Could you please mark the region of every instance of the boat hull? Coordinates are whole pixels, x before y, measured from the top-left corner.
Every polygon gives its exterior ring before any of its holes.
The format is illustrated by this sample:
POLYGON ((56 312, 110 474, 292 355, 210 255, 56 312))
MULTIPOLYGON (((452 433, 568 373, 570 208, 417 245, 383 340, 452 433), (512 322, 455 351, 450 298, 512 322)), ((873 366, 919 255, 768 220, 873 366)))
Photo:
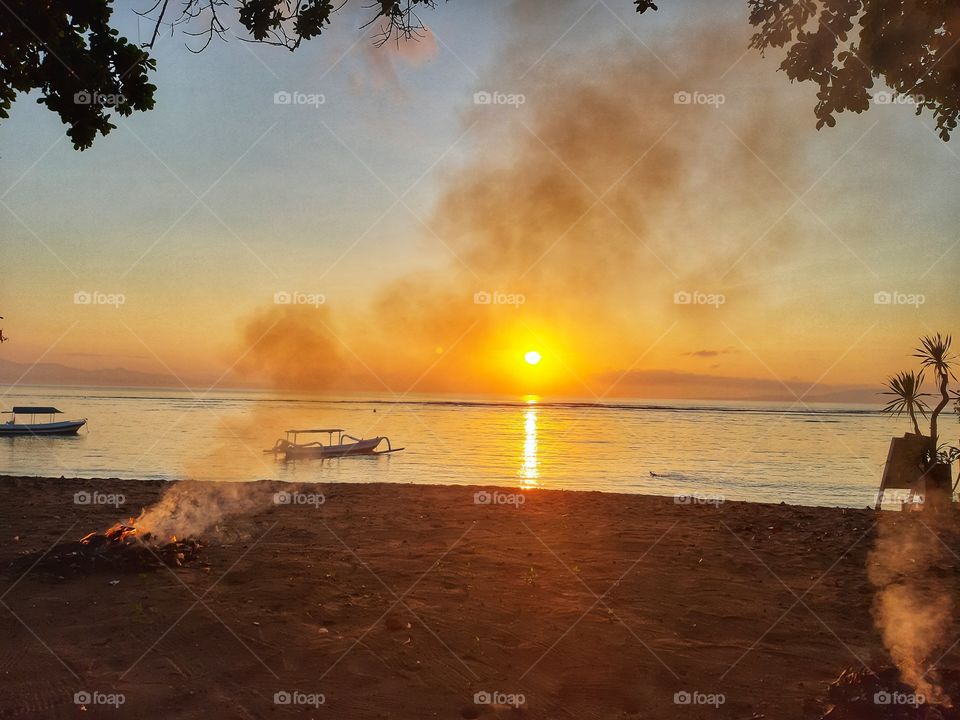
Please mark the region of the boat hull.
POLYGON ((324 458, 374 454, 383 437, 376 437, 351 443, 323 446, 318 445, 302 446, 290 445, 284 450, 287 459, 302 458, 324 458))
POLYGON ((6 423, 0 424, 0 437, 29 436, 61 436, 76 435, 80 429, 86 424, 86 420, 79 420, 75 421, 66 421, 47 423, 6 423))

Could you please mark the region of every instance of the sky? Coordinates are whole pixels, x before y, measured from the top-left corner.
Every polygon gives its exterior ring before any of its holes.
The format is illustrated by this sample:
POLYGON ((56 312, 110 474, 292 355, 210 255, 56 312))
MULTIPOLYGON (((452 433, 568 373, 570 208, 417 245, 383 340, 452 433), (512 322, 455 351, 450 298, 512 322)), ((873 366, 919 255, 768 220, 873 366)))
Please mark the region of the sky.
MULTIPOLYGON (((910 354, 920 334, 951 329, 960 301, 957 282, 960 153, 906 104, 876 105, 862 115, 842 114, 835 128, 815 131, 815 86, 788 82, 774 54, 764 58, 747 48, 750 34, 744 0, 661 4, 659 12, 637 15, 628 0, 471 3, 455 0, 421 15, 430 29, 419 41, 375 48, 362 4, 348 3, 327 32, 292 52, 232 39, 191 54, 185 35, 163 36, 156 48, 156 109, 117 120, 117 129, 83 153, 73 150, 56 116, 22 95, 0 129, 0 311, 5 317, 0 363, 57 363, 80 370, 125 369, 149 374, 152 385, 251 386, 333 394, 361 391, 396 397, 411 393, 606 398, 872 399, 886 376, 912 365, 910 354), (534 366, 523 359, 532 350, 543 358, 534 366)), ((115 24, 133 40, 149 33, 135 3, 120 2, 115 24)), ((64 384, 83 377, 63 370, 64 384)))

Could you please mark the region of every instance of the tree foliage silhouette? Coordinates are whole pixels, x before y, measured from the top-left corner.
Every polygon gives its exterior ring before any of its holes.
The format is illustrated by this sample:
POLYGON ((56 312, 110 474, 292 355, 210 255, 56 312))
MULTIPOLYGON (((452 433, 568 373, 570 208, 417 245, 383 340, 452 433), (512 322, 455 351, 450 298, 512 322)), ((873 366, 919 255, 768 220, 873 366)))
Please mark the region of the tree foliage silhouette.
MULTIPOLYGON (((200 38, 198 52, 215 36, 224 36, 228 32, 220 17, 228 11, 243 27, 247 40, 296 49, 301 42, 320 35, 335 9, 333 3, 321 0, 182 0, 173 11, 168 0, 160 0, 140 13, 154 25, 149 41, 138 47, 111 26, 114 0, 6 0, 0 3, 0 118, 6 118, 17 94, 39 90, 39 102, 58 114, 77 150, 89 148, 98 134, 106 135, 116 126, 109 121, 113 113, 124 116, 154 108, 155 86, 147 79, 156 66, 149 54, 161 30, 181 28, 190 38, 200 38)), ((370 24, 378 23, 376 42, 381 43, 401 35, 409 39, 423 29, 416 9, 435 5, 434 0, 380 0, 372 6, 370 24)))
POLYGON ((960 52, 955 49, 960 39, 960 6, 953 0, 750 0, 750 23, 756 30, 750 46, 764 52, 772 48, 788 48, 780 67, 791 80, 815 82, 819 87, 815 112, 818 128, 835 125, 835 115, 845 111, 864 112, 878 96, 869 94, 877 79, 900 97, 908 97, 916 104, 918 116, 925 108, 933 113, 940 136, 945 142, 956 127, 960 104, 960 52))
MULTIPOLYGON (((749 22, 756 29, 749 45, 764 54, 771 49, 787 49, 780 67, 791 81, 815 82, 819 87, 815 112, 817 129, 836 125, 836 115, 845 111, 865 112, 873 102, 891 102, 895 96, 870 94, 876 79, 901 98, 909 98, 916 106, 917 116, 925 109, 932 112, 941 138, 946 142, 955 128, 960 110, 960 51, 954 50, 960 41, 960 5, 954 0, 747 0, 750 9, 749 22)), ((651 0, 634 0, 638 13, 658 9, 651 0)))
MULTIPOLYGON (((296 50, 302 42, 320 36, 338 7, 326 0, 181 0, 172 8, 169 0, 159 0, 139 13, 153 25, 149 40, 140 46, 121 36, 111 24, 114 0, 5 0, 0 3, 0 118, 6 118, 16 95, 39 90, 39 102, 58 114, 77 150, 89 148, 98 134, 105 135, 114 127, 110 117, 153 109, 156 88, 148 79, 156 66, 150 52, 160 33, 180 29, 197 43, 192 51, 201 52, 215 36, 225 37, 228 32, 222 18, 228 15, 242 26, 241 39, 296 50)), ((960 113, 960 51, 953 51, 960 39, 960 8, 954 0, 747 0, 754 33, 750 46, 763 53, 780 49, 786 54, 779 66, 790 80, 816 83, 819 89, 814 110, 817 128, 836 125, 836 115, 845 111, 862 112, 888 96, 871 95, 875 80, 916 103, 918 115, 925 109, 933 113, 941 139, 948 140, 960 113)), ((380 44, 394 38, 410 39, 424 28, 417 11, 436 6, 436 0, 371 0, 369 24, 377 27, 374 41, 380 44)), ((638 13, 658 10, 653 0, 632 0, 638 13)))

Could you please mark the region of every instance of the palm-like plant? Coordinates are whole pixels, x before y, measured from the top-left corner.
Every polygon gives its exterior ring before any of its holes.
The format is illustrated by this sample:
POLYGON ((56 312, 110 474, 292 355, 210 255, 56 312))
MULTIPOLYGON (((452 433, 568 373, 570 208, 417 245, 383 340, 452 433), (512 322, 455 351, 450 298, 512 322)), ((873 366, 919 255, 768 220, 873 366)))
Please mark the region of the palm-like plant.
POLYGON ((893 415, 899 416, 907 412, 912 422, 916 434, 921 435, 916 415, 918 411, 925 418, 928 407, 922 398, 930 396, 921 391, 923 380, 923 370, 917 375, 913 370, 901 372, 888 379, 886 385, 890 389, 882 394, 894 396, 881 411, 893 415))
POLYGON ((952 340, 951 335, 943 336, 938 334, 921 338, 921 347, 917 348, 914 357, 920 358, 922 366, 933 370, 941 399, 931 412, 930 419, 930 436, 932 451, 936 452, 938 439, 938 416, 950 401, 948 386, 949 381, 952 376, 952 364, 954 357, 950 352, 952 340))

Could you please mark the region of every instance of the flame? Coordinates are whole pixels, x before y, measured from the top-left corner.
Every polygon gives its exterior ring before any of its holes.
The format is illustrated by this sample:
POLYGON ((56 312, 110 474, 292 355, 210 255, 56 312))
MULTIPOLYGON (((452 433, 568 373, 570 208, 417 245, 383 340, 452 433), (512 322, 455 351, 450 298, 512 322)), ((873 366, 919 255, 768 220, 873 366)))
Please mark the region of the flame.
MULTIPOLYGON (((130 518, 125 522, 118 522, 101 534, 111 541, 120 543, 124 542, 140 533, 140 530, 136 527, 134 518, 130 518)), ((80 543, 84 544, 88 544, 101 533, 94 531, 89 533, 80 539, 80 543)))
MULTIPOLYGON (((135 540, 143 542, 151 541, 150 532, 141 527, 137 526, 136 519, 131 517, 124 522, 118 522, 102 533, 103 537, 112 542, 117 543, 124 543, 131 540, 135 540)), ((82 537, 79 542, 83 544, 89 544, 96 537, 102 534, 94 531, 82 537)), ((167 542, 174 544, 178 542, 177 536, 173 533, 167 542)))
POLYGON ((134 523, 134 519, 130 518, 126 523, 115 523, 105 534, 112 540, 122 542, 133 535, 137 534, 138 530, 134 523))

